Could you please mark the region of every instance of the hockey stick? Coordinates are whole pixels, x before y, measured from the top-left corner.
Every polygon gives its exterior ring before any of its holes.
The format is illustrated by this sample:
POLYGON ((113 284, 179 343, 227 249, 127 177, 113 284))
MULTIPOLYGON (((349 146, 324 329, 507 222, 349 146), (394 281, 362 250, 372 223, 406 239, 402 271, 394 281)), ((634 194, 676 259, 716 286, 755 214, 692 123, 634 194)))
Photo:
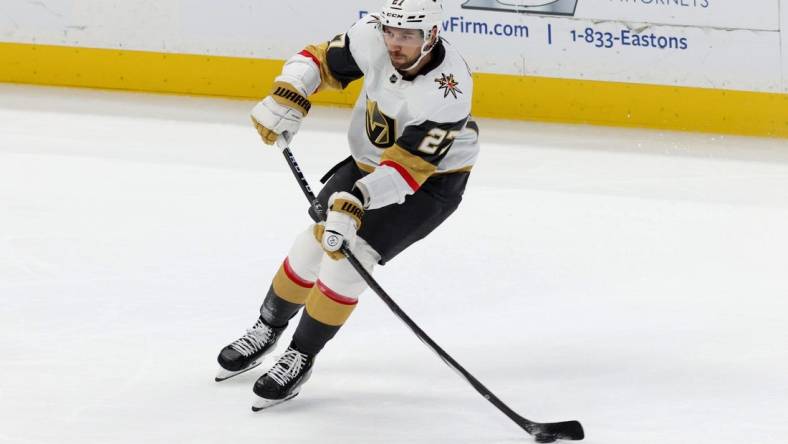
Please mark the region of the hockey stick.
MULTIPOLYGON (((569 421, 549 423, 540 423, 529 420, 516 413, 504 403, 438 345, 399 307, 366 270, 347 246, 343 245, 341 250, 351 264, 368 285, 393 312, 414 332, 416 336, 437 354, 446 364, 465 378, 475 390, 524 430, 535 437, 536 441, 540 443, 550 443, 558 439, 573 440, 582 440, 584 436, 584 431, 581 424, 577 421, 569 421)), ((289 148, 288 135, 286 134, 278 139, 277 143, 300 187, 313 209, 320 219, 325 220, 325 211, 315 195, 289 148)))

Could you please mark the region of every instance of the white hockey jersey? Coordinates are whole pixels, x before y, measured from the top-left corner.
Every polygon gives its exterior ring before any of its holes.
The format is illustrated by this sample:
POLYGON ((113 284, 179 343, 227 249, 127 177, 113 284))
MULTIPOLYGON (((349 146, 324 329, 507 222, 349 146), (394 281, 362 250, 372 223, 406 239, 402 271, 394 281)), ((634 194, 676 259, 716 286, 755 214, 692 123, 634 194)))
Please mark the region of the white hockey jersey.
POLYGON ((473 84, 468 66, 456 49, 442 39, 433 47, 431 60, 415 76, 405 77, 392 66, 376 17, 372 14, 358 21, 346 32, 323 44, 310 46, 288 61, 285 71, 298 72, 295 66, 308 61, 317 65, 321 78, 311 80, 305 75, 298 76, 304 83, 299 82, 307 95, 324 88, 344 88, 352 81, 363 77, 363 88, 353 110, 348 136, 351 153, 360 168, 369 172, 382 165, 393 167, 400 173, 414 193, 431 175, 470 170, 479 155, 478 127, 470 118, 473 84))

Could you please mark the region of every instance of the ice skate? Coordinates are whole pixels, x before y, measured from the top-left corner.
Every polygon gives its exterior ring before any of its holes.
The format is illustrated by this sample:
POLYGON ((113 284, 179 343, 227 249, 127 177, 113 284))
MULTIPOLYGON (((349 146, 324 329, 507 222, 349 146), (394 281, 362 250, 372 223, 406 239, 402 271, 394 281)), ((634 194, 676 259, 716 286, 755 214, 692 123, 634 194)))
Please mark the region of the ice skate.
POLYGON ((241 337, 222 349, 217 360, 221 367, 215 378, 217 382, 225 380, 250 370, 260 365, 264 357, 274 349, 277 341, 285 327, 274 328, 266 324, 261 317, 257 321, 254 326, 241 337))
POLYGON ((314 357, 300 352, 291 346, 270 370, 256 381, 254 388, 255 398, 253 402, 252 410, 256 412, 280 404, 297 396, 302 385, 310 378, 314 357))

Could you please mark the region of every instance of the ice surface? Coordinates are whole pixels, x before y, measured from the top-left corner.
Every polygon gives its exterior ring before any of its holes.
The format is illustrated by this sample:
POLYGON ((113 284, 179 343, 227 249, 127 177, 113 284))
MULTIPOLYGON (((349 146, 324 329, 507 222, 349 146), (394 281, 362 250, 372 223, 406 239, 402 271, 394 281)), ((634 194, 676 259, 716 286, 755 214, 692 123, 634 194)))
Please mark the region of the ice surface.
MULTIPOLYGON (((295 235, 308 224, 305 201, 279 154, 260 143, 246 116, 253 103, 244 101, 0 85, 0 442, 15 443, 517 443, 531 440, 429 351, 368 291, 353 316, 317 361, 313 377, 295 401, 258 414, 250 413, 252 383, 265 366, 220 384, 213 381, 217 351, 253 323, 259 303, 295 235)), ((375 273, 381 284, 432 337, 515 410, 537 421, 580 419, 586 427, 588 444, 786 443, 788 431, 788 141, 779 140, 481 120, 483 151, 460 210, 431 236, 375 273)), ((348 109, 315 108, 292 147, 314 186, 321 174, 344 156, 348 109)))

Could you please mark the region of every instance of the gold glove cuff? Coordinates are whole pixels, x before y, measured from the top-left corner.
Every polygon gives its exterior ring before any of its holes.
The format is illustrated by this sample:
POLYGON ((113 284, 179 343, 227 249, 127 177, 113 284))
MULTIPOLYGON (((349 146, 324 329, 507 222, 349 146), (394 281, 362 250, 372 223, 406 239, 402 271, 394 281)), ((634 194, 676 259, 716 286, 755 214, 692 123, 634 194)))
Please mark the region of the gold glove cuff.
POLYGON ((311 108, 311 104, 309 100, 298 92, 294 86, 285 82, 275 82, 270 94, 273 99, 279 104, 300 111, 305 117, 311 108))
POLYGON ((341 212, 346 214, 352 217, 356 223, 356 230, 359 230, 361 228, 362 220, 364 212, 363 208, 358 205, 353 201, 340 198, 336 198, 333 202, 331 206, 331 210, 341 212))

